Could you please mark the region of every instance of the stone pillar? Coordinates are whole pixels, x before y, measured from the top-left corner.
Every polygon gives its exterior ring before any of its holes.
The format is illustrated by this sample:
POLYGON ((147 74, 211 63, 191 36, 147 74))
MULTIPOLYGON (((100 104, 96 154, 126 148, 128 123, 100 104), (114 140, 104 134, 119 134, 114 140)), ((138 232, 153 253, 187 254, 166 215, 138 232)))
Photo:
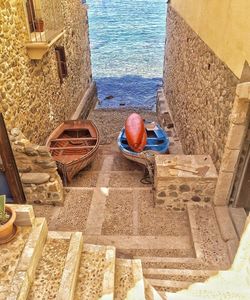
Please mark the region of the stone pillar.
POLYGON ((240 153, 246 134, 248 126, 249 120, 249 113, 250 91, 250 82, 245 83, 237 84, 236 95, 232 111, 230 117, 230 125, 226 143, 223 156, 217 183, 214 199, 214 205, 221 206, 228 205, 235 175, 237 171, 238 160, 240 153))

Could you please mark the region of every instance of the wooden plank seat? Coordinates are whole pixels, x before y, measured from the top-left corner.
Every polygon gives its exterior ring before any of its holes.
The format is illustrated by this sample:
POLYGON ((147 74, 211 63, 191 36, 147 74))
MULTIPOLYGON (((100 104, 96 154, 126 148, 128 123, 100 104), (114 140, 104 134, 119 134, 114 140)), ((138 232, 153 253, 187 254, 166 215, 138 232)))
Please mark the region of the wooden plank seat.
POLYGON ((64 147, 66 146, 62 147, 58 146, 59 147, 50 147, 50 150, 74 150, 87 149, 91 149, 95 147, 95 145, 93 146, 79 146, 71 147, 73 146, 68 147, 64 147))
POLYGON ((98 139, 96 138, 89 137, 83 138, 74 138, 71 137, 67 138, 62 138, 52 139, 51 142, 67 141, 70 141, 68 142, 73 141, 95 141, 98 139))

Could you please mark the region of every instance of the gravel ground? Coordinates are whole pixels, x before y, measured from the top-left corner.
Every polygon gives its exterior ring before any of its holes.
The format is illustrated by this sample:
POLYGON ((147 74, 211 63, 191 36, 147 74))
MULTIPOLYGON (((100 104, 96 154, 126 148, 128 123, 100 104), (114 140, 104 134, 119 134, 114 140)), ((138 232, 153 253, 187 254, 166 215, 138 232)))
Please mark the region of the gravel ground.
POLYGON ((145 119, 152 121, 156 121, 157 119, 156 113, 150 110, 134 109, 127 109, 97 109, 92 111, 88 117, 88 119, 92 120, 97 126, 100 132, 101 140, 101 144, 110 144, 116 141, 120 131, 124 125, 126 120, 128 116, 134 112, 138 113, 145 119))

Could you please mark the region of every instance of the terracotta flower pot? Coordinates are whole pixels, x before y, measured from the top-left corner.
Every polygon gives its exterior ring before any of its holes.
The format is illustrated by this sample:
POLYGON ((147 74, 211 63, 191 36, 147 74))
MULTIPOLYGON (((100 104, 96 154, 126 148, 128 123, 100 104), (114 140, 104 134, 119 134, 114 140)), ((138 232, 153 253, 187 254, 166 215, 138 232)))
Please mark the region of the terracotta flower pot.
POLYGON ((7 211, 10 216, 10 218, 5 224, 1 225, 0 226, 0 244, 5 243, 11 240, 15 236, 15 232, 14 223, 16 219, 16 214, 15 210, 10 207, 11 206, 6 205, 5 207, 6 209, 6 213, 7 211))

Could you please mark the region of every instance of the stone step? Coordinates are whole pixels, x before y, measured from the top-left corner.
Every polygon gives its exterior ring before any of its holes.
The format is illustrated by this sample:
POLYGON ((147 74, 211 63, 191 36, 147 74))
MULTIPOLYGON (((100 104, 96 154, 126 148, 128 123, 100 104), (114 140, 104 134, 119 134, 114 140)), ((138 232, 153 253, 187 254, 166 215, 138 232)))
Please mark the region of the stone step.
POLYGON ((48 236, 42 252, 42 255, 37 266, 34 276, 34 280, 29 292, 28 298, 26 298, 30 300, 37 299, 55 299, 57 296, 61 287, 61 281, 63 277, 65 272, 64 267, 67 261, 68 256, 70 255, 69 252, 72 248, 70 246, 71 236, 66 235, 66 237, 64 233, 56 233, 56 235, 50 235, 48 236))
POLYGON ((239 239, 240 239, 244 230, 245 224, 247 217, 247 216, 246 212, 244 208, 237 208, 229 207, 230 217, 231 215, 232 221, 233 223, 237 234, 239 239))
POLYGON ((101 246, 86 244, 84 244, 80 262, 79 273, 77 280, 76 291, 75 290, 74 300, 97 299, 103 299, 112 300, 114 295, 114 285, 115 263, 115 248, 111 246, 101 246))
POLYGON ((148 281, 148 280, 144 278, 145 295, 146 300, 162 300, 162 297, 160 295, 153 287, 148 281))
POLYGON ((135 256, 177 256, 184 257, 193 255, 193 249, 190 249, 190 241, 188 236, 181 236, 177 237, 173 236, 130 236, 120 235, 122 236, 114 235, 84 235, 84 242, 87 243, 102 245, 111 245, 116 247, 119 257, 131 258, 135 256))
MULTIPOLYGON (((30 233, 23 249, 20 256, 17 264, 15 268, 14 275, 10 283, 10 287, 8 290, 8 299, 26 299, 28 295, 30 286, 33 280, 38 263, 41 256, 46 239, 48 231, 47 224, 45 218, 37 218, 32 221, 33 225, 30 233)), ((13 253, 9 248, 9 253, 13 258, 13 253)), ((26 216, 31 216, 29 212, 26 216)), ((27 223, 23 219, 22 222, 27 223)), ((29 217, 26 221, 29 222, 29 217)), ((12 262, 10 259, 10 265, 12 262)), ((1 255, 2 257, 2 250, 1 255)))
POLYGON ((227 245, 222 236, 222 235, 213 206, 210 204, 187 203, 187 209, 189 220, 192 238, 195 251, 196 257, 205 261, 208 266, 214 266, 218 269, 225 269, 230 266, 230 262, 227 245), (218 255, 214 255, 215 252, 218 255))
POLYGON ((115 289, 114 300, 121 300, 125 299, 130 300, 146 300, 145 294, 145 290, 141 264, 140 260, 131 259, 116 259, 115 272, 115 289))
POLYGON ((201 270, 181 269, 163 269, 147 268, 142 270, 145 277, 146 278, 158 279, 169 280, 185 281, 192 282, 202 282, 204 281, 211 276, 212 276, 218 273, 217 271, 207 270, 201 270))
POLYGON ((65 299, 69 300, 73 300, 76 286, 79 268, 81 255, 83 247, 83 240, 82 233, 78 232, 74 232, 76 233, 72 233, 70 241, 69 249, 67 255, 60 285, 57 295, 57 300, 61 300, 65 299))
MULTIPOLYGON (((140 259, 141 259, 143 268, 156 268, 177 269, 189 269, 196 270, 203 269, 205 265, 205 262, 200 259, 195 258, 191 257, 151 257, 141 256, 137 256, 133 258, 140 259)), ((215 266, 206 266, 206 268, 208 268, 212 270, 217 269, 215 266)))
POLYGON ((230 214, 229 207, 225 206, 218 206, 214 208, 219 227, 223 241, 226 243, 228 250, 230 261, 232 262, 234 258, 238 248, 239 242, 239 238, 238 236, 234 225, 230 214))
POLYGON ((147 279, 152 286, 159 292, 176 292, 189 287, 192 283, 193 282, 187 281, 168 280, 156 279, 147 279))
POLYGON ((175 249, 184 250, 190 250, 189 237, 187 236, 177 236, 179 237, 173 236, 136 236, 130 235, 126 236, 124 235, 120 236, 116 235, 112 236, 113 235, 84 235, 84 242, 87 243, 105 245, 112 245, 119 249, 146 249, 150 250, 159 249, 164 249, 177 250, 175 249))
POLYGON ((16 270, 23 251, 28 241, 30 241, 32 231, 37 231, 35 224, 34 212, 31 206, 15 205, 9 204, 16 212, 16 218, 15 225, 18 225, 17 230, 15 238, 6 244, 0 245, 0 266, 1 264, 0 273, 0 279, 1 277, 0 286, 0 299, 4 299, 9 292, 11 288, 11 284, 15 275, 16 270))

